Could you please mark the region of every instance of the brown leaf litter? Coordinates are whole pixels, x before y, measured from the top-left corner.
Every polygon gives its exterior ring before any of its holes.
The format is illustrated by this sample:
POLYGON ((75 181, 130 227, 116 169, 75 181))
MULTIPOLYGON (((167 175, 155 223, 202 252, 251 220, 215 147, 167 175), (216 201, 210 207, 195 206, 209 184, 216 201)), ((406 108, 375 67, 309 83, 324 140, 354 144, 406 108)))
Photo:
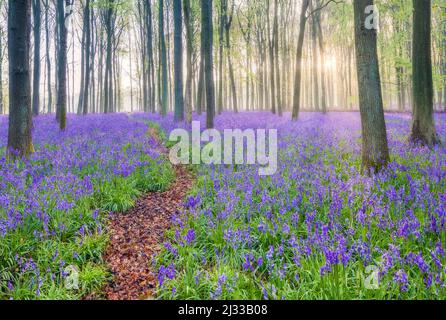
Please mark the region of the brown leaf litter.
POLYGON ((165 232, 170 227, 172 216, 181 210, 185 197, 193 184, 193 176, 187 168, 179 166, 175 168, 177 178, 166 192, 149 193, 140 198, 134 207, 127 212, 113 214, 108 228, 110 235, 110 243, 104 258, 114 278, 105 288, 105 297, 110 300, 125 300, 152 299, 157 282, 156 273, 152 266, 152 256, 160 252, 164 239, 165 232))

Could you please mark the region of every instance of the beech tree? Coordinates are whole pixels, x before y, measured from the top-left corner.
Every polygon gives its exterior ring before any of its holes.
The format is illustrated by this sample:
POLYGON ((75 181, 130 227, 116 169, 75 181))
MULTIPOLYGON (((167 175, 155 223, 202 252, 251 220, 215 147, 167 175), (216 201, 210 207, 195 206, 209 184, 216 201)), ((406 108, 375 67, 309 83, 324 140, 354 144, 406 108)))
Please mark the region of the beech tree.
POLYGON ((57 70, 57 107, 57 115, 56 115, 61 130, 65 130, 66 126, 67 112, 67 61, 68 39, 68 32, 67 28, 69 16, 72 14, 70 9, 72 4, 71 0, 57 0, 57 5, 56 9, 57 17, 58 45, 57 59, 58 63, 57 70))
POLYGON ((186 48, 187 53, 186 64, 187 70, 185 92, 185 106, 186 122, 191 124, 192 118, 192 88, 194 76, 193 60, 193 36, 194 38, 191 6, 191 0, 183 0, 184 16, 186 32, 186 48))
POLYGON ((184 107, 183 84, 183 60, 182 21, 182 0, 174 0, 173 4, 174 18, 174 69, 175 85, 175 115, 174 117, 175 121, 184 121, 184 107))
POLYGON ((31 0, 8 0, 8 45, 9 67, 9 115, 8 146, 8 154, 13 157, 20 156, 28 156, 33 152, 32 137, 31 83, 30 68, 30 42, 31 20, 31 0))
POLYGON ((382 167, 386 166, 390 159, 388 147, 386 127, 384 116, 383 103, 380 74, 377 51, 377 30, 366 25, 366 8, 374 5, 374 0, 356 0, 354 3, 354 20, 357 67, 357 71, 359 94, 359 103, 362 127, 362 163, 364 170, 368 173, 378 172, 382 167))
POLYGON ((432 5, 430 0, 413 0, 414 13, 413 18, 413 52, 412 56, 413 62, 413 118, 412 131, 410 139, 413 143, 419 143, 423 145, 431 146, 441 143, 436 132, 434 120, 434 97, 432 67, 431 16, 432 5))
POLYGON ((41 67, 41 56, 40 52, 41 44, 41 0, 32 0, 33 22, 34 44, 34 58, 33 77, 32 100, 32 107, 33 115, 36 116, 39 114, 40 106, 40 89, 41 67))
POLYGON ((213 35, 212 6, 213 0, 201 0, 202 20, 201 44, 202 48, 202 53, 204 56, 204 76, 206 103, 206 113, 207 111, 206 122, 207 128, 214 128, 215 102, 215 88, 213 72, 213 35))
POLYGON ((159 0, 159 64, 161 67, 159 79, 159 85, 158 85, 160 92, 159 91, 161 113, 164 117, 167 113, 168 109, 168 74, 167 57, 167 53, 166 42, 164 32, 164 0, 159 0))

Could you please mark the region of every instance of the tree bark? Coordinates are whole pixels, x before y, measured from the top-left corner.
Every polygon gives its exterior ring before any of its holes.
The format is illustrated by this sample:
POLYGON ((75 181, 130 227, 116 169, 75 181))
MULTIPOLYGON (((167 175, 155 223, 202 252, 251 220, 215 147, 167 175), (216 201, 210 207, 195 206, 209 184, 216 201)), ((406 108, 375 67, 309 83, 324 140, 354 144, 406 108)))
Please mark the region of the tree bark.
POLYGON ((32 0, 33 21, 34 45, 34 57, 33 78, 32 107, 33 115, 36 116, 39 114, 40 106, 40 89, 41 67, 41 57, 40 53, 41 33, 41 0, 32 0))
POLYGON ((113 82, 114 84, 113 75, 113 37, 114 31, 112 25, 114 24, 112 23, 114 12, 113 5, 115 0, 107 0, 108 8, 106 9, 105 18, 106 44, 106 54, 104 88, 104 113, 113 112, 114 107, 113 106, 114 95, 113 88, 113 82))
POLYGON ((191 124, 192 118, 192 83, 194 75, 193 72, 192 58, 193 50, 193 28, 191 19, 191 5, 190 0, 184 0, 183 4, 184 8, 184 15, 186 31, 186 45, 187 51, 186 64, 187 70, 185 92, 185 106, 186 122, 191 124))
POLYGON ((306 23, 307 19, 306 17, 306 13, 308 9, 310 0, 302 0, 302 7, 300 17, 300 27, 298 39, 296 58, 295 74, 293 94, 293 102, 292 119, 297 120, 299 116, 300 108, 301 90, 302 68, 303 45, 305 34, 306 23))
MULTIPOLYGON (((312 72, 313 94, 313 109, 319 112, 320 108, 320 101, 319 80, 319 55, 318 48, 319 50, 318 41, 318 19, 320 19, 320 15, 316 13, 311 16, 311 27, 312 61, 312 72)), ((314 10, 313 6, 310 10, 314 10)))
MULTIPOLYGON (((276 108, 276 99, 275 76, 275 64, 274 57, 274 31, 272 37, 271 35, 270 10, 270 4, 269 0, 267 2, 267 9, 266 13, 267 21, 268 46, 269 53, 270 75, 269 73, 270 81, 270 94, 271 110, 274 115, 277 111, 276 108)), ((303 0, 308 1, 310 0, 303 0)))
POLYGON ((46 37, 45 41, 46 47, 46 59, 47 93, 47 111, 48 113, 52 113, 53 96, 52 93, 52 80, 51 82, 52 77, 51 72, 52 72, 51 67, 50 44, 49 18, 49 0, 45 0, 45 33, 46 37))
POLYGON ((90 28, 91 24, 90 19, 91 21, 91 11, 90 0, 86 0, 84 11, 84 28, 86 29, 85 50, 85 75, 83 95, 83 99, 82 104, 83 102, 82 111, 83 115, 87 114, 89 110, 89 101, 90 79, 90 70, 91 48, 91 32, 90 28))
MULTIPOLYGON (((326 85, 326 70, 325 53, 324 40, 322 28, 321 23, 321 16, 320 12, 316 12, 317 20, 317 26, 316 24, 317 30, 319 47, 319 51, 321 59, 321 69, 320 73, 321 93, 320 99, 322 112, 325 113, 327 112, 327 97, 326 90, 327 92, 326 85)), ((351 81, 351 73, 349 73, 349 84, 351 81)), ((349 69, 350 71, 350 61, 348 61, 349 69)))
POLYGON ((200 59, 199 72, 199 77, 198 82, 196 107, 197 111, 197 112, 200 116, 205 108, 205 98, 204 67, 205 63, 204 58, 203 44, 202 46, 200 59))
POLYGON ((182 0, 173 0, 174 24, 174 64, 175 94, 175 100, 174 121, 184 121, 184 106, 183 83, 183 52, 182 29, 182 0))
POLYGON ((67 104, 67 28, 66 23, 69 13, 65 14, 65 7, 71 4, 69 0, 57 0, 57 13, 58 35, 58 78, 57 101, 57 108, 59 111, 59 125, 61 130, 65 130, 66 126, 67 104))
POLYGON ((206 120, 207 128, 214 128, 215 102, 215 88, 213 72, 213 32, 212 9, 212 0, 201 0, 202 18, 202 43, 204 55, 204 64, 206 101, 206 109, 207 113, 206 120))
POLYGON ((437 135, 434 122, 433 94, 433 84, 431 46, 431 7, 431 0, 413 0, 414 13, 413 18, 413 52, 412 56, 413 62, 413 118, 412 131, 410 139, 413 142, 428 146, 432 146, 441 143, 437 135))
POLYGON ((23 156, 27 157, 33 152, 32 139, 31 79, 30 78, 30 42, 31 20, 31 0, 9 0, 8 15, 8 43, 9 65, 9 119, 8 142, 8 155, 12 157, 23 156))
POLYGON ((160 103, 162 116, 166 116, 168 107, 168 79, 167 56, 167 52, 165 39, 164 32, 164 0, 159 0, 159 30, 160 54, 161 78, 161 82, 159 85, 161 92, 160 103))
POLYGON ((373 5, 374 0, 355 0, 354 5, 355 29, 355 35, 357 66, 360 111, 362 127, 362 161, 363 169, 369 174, 373 172, 377 172, 389 163, 389 152, 388 148, 386 127, 383 108, 383 103, 378 59, 377 54, 377 31, 373 29, 369 29, 365 27, 366 16, 365 11, 367 6, 373 5))
POLYGON ((279 59, 279 40, 278 19, 279 1, 275 0, 274 14, 273 29, 273 41, 274 53, 273 51, 274 58, 275 68, 274 66, 276 81, 275 79, 276 89, 276 97, 275 97, 277 105, 277 111, 279 116, 282 116, 283 111, 282 110, 281 92, 280 69, 279 64, 280 66, 279 59))
POLYGON ((153 44, 153 21, 152 6, 150 1, 145 1, 146 7, 146 18, 147 40, 147 44, 148 66, 148 91, 149 89, 148 95, 149 111, 155 112, 155 80, 154 67, 153 44))
POLYGON ((230 15, 228 12, 227 2, 225 0, 226 6, 224 10, 225 32, 226 44, 228 64, 230 81, 232 97, 232 101, 234 112, 238 113, 238 107, 237 92, 236 88, 234 71, 232 59, 231 47, 230 32, 232 24, 233 18, 233 14, 235 3, 233 3, 230 15))

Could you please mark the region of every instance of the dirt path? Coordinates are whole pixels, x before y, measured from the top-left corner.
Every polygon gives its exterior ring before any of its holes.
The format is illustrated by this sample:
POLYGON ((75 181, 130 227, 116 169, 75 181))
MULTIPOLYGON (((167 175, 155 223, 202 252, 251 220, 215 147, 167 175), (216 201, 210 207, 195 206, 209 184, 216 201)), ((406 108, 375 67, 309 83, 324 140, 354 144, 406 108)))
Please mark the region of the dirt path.
POLYGON ((168 191, 160 193, 150 193, 139 199, 134 207, 127 212, 113 215, 109 225, 110 239, 110 244, 104 258, 114 277, 114 281, 105 288, 106 297, 110 300, 123 300, 150 299, 153 295, 156 284, 156 270, 152 269, 151 260, 152 256, 160 251, 163 243, 165 231, 170 227, 172 215, 181 209, 184 199, 193 184, 192 174, 185 167, 176 167, 176 179, 168 191))
MULTIPOLYGON (((134 207, 125 213, 114 213, 108 226, 108 230, 110 234, 110 243, 104 257, 114 279, 104 288, 105 295, 108 300, 129 300, 152 299, 156 285, 156 272, 152 265, 152 257, 161 251, 164 240, 164 236, 171 224, 171 217, 181 209, 187 193, 192 187, 194 178, 190 171, 184 166, 175 166, 176 178, 168 190, 164 192, 149 193, 138 199, 134 207)), ((159 145, 160 153, 167 154, 168 150, 159 145)), ((148 134, 157 137, 156 133, 149 129, 148 134)), ((139 121, 130 116, 132 120, 139 121)))

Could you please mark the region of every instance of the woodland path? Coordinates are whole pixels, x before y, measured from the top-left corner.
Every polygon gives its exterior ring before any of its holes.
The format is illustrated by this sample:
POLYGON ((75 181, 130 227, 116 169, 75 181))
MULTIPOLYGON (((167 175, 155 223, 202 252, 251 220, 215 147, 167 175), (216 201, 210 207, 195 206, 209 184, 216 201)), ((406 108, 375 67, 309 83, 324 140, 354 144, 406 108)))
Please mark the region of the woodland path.
MULTIPOLYGON (((166 192, 160 192, 148 193, 138 199, 134 207, 124 213, 113 213, 107 229, 110 234, 110 242, 104 258, 113 276, 113 280, 105 288, 105 295, 108 300, 130 300, 153 299, 157 282, 156 271, 153 265, 152 257, 161 251, 165 233, 171 225, 171 217, 181 210, 188 191, 192 188, 194 180, 193 174, 185 166, 176 166, 175 171, 175 179, 166 192)), ((161 152, 166 154, 167 150, 160 145, 161 152)))

